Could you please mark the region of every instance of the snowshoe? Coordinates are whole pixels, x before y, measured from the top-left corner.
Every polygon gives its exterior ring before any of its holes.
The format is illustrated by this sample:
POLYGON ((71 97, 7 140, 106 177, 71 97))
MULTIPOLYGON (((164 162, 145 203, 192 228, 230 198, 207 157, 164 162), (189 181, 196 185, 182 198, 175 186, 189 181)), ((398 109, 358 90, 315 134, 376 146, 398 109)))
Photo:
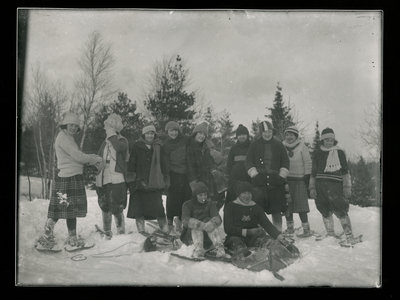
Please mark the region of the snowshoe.
POLYGON ((44 252, 52 253, 60 252, 62 251, 62 247, 56 243, 54 237, 47 237, 43 235, 35 242, 34 246, 37 251, 44 252))
POLYGON ((326 238, 332 237, 337 239, 341 239, 341 236, 345 233, 338 234, 340 235, 336 234, 332 235, 330 234, 324 233, 326 234, 322 234, 314 232, 313 231, 313 236, 314 236, 316 241, 321 241, 325 239, 326 238))
POLYGON ((226 253, 224 255, 220 256, 218 254, 218 249, 214 248, 207 250, 204 255, 205 259, 214 261, 218 261, 231 263, 232 261, 232 256, 226 253))
POLYGON ((300 234, 296 234, 296 237, 301 238, 307 238, 313 236, 313 233, 310 231, 306 232, 304 232, 300 234))
POLYGON ((171 251, 179 249, 182 245, 182 243, 179 239, 179 237, 173 236, 170 235, 158 229, 151 233, 143 232, 140 233, 146 237, 146 239, 143 246, 143 250, 146 252, 157 251, 171 251))
POLYGON ((89 249, 95 246, 95 244, 94 242, 86 241, 82 238, 80 237, 69 237, 67 240, 66 244, 64 247, 64 249, 68 252, 73 252, 86 249, 89 249))
POLYGON ((356 237, 347 238, 340 241, 339 244, 340 246, 349 248, 353 248, 355 244, 362 242, 362 234, 356 237))
POLYGON ((175 257, 183 259, 197 262, 204 261, 207 259, 204 257, 197 257, 181 255, 176 253, 170 253, 170 255, 175 257))

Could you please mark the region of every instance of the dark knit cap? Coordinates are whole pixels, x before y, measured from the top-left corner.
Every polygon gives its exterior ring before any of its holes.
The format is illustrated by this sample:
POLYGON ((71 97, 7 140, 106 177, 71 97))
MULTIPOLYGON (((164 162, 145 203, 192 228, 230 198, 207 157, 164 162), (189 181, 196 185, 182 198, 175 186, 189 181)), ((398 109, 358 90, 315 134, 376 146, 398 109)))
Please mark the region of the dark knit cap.
POLYGON ((166 124, 165 129, 165 131, 168 132, 168 130, 172 130, 175 129, 179 131, 180 131, 180 127, 178 123, 174 121, 170 121, 166 124))
POLYGON ((326 128, 322 130, 320 139, 323 140, 323 139, 331 137, 335 139, 335 135, 333 129, 329 128, 326 128))
POLYGON ((205 134, 207 137, 208 133, 208 124, 206 122, 202 122, 204 123, 201 123, 195 126, 195 127, 192 134, 194 136, 197 132, 201 132, 205 134))
POLYGON ((194 182, 191 187, 193 196, 196 196, 201 193, 208 193, 208 189, 206 185, 202 182, 194 182))
POLYGON ((240 135, 245 135, 249 136, 249 132, 247 128, 248 127, 243 126, 245 125, 239 124, 238 128, 236 130, 236 137, 238 137, 240 135))
POLYGON ((249 182, 243 181, 239 181, 236 188, 236 194, 238 197, 241 193, 246 192, 252 192, 253 186, 249 182))

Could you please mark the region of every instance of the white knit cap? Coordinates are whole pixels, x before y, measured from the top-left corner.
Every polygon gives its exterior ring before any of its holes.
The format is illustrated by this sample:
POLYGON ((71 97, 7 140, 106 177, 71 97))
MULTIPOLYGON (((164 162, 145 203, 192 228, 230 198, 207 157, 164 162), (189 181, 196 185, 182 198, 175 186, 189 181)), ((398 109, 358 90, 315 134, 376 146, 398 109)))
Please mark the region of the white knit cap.
POLYGON ((117 132, 120 132, 123 128, 124 127, 122 122, 122 118, 118 115, 114 113, 111 113, 108 118, 104 121, 104 125, 107 125, 112 128, 117 132))
POLYGON ((154 131, 152 132, 156 133, 156 129, 154 125, 149 125, 147 126, 142 129, 142 134, 146 134, 147 132, 154 131))

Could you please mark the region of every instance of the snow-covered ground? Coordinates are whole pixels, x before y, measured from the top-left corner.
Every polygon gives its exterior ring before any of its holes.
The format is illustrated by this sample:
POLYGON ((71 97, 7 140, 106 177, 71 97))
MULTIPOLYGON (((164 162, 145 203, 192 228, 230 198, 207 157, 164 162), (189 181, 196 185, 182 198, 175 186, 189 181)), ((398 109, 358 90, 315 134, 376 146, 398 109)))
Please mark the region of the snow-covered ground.
MULTIPOLYGON (((349 213, 355 234, 363 234, 364 241, 353 248, 341 248, 335 239, 329 238, 318 242, 311 238, 296 241, 296 245, 301 252, 302 258, 279 273, 286 279, 280 282, 268 271, 255 272, 239 269, 229 264, 209 261, 193 262, 171 257, 168 253, 152 252, 139 252, 145 238, 137 232, 133 219, 126 219, 127 234, 114 236, 112 240, 106 241, 94 232, 94 224, 101 224, 101 213, 95 191, 87 190, 88 202, 88 213, 86 218, 79 218, 77 228, 80 235, 88 239, 92 239, 97 243, 94 248, 78 252, 84 255, 85 260, 75 261, 70 259, 79 253, 64 252, 49 254, 37 252, 33 246, 35 240, 43 231, 43 227, 47 216, 48 200, 35 198, 31 203, 24 195, 19 197, 18 249, 17 285, 125 285, 148 286, 292 286, 376 287, 380 286, 381 264, 381 209, 375 207, 363 208, 351 205, 349 213)), ((321 217, 315 206, 314 201, 310 199, 309 221, 312 229, 323 233, 323 225, 321 217)), ((55 227, 55 236, 62 243, 67 235, 65 220, 60 220, 55 227)), ((20 177, 20 195, 27 185, 26 177, 20 177)), ((335 231, 341 233, 341 226, 335 217, 335 231)), ((179 251, 190 253, 191 247, 183 246, 179 251)), ((300 219, 295 215, 295 228, 300 226, 300 219)), ((114 234, 116 229, 113 223, 114 234)))

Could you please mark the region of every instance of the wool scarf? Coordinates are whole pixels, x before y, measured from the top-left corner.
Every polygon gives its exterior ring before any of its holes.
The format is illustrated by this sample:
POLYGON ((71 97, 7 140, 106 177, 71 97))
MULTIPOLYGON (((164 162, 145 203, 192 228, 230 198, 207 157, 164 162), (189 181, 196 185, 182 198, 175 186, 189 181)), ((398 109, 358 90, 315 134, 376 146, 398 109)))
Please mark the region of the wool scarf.
POLYGON ((342 150, 337 146, 334 146, 330 148, 327 148, 322 145, 321 145, 320 149, 323 151, 329 151, 329 152, 324 172, 334 172, 341 169, 341 166, 338 154, 338 150, 342 150))
POLYGON ((300 144, 301 140, 299 139, 297 139, 297 140, 290 144, 285 141, 285 140, 282 142, 286 149, 288 153, 289 158, 290 157, 293 157, 294 153, 295 152, 293 152, 296 147, 300 144))
POLYGON ((148 188, 153 189, 161 189, 165 188, 165 184, 163 176, 161 169, 160 148, 160 141, 156 140, 149 142, 144 139, 142 139, 145 144, 148 145, 152 146, 153 150, 152 158, 150 167, 150 171, 148 184, 148 188))

